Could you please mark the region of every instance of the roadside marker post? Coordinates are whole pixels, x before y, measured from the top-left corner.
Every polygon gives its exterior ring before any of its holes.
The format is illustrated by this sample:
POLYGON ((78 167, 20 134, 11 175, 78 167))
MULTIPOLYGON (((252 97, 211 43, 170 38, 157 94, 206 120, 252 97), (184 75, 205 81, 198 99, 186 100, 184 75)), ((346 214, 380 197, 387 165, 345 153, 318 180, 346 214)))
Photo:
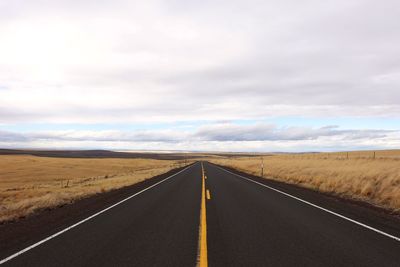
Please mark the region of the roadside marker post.
POLYGON ((263 156, 262 158, 261 156, 261 176, 263 179, 264 167, 263 156))

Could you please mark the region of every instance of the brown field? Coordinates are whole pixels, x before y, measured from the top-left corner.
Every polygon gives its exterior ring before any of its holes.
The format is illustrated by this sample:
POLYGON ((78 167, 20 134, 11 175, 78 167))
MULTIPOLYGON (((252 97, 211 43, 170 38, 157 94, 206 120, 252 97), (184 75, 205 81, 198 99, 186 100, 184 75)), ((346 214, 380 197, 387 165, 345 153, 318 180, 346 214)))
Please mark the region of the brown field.
MULTIPOLYGON (((133 184, 143 180, 166 172, 184 163, 184 160, 166 160, 135 158, 66 158, 25 155, 0 155, 0 223, 26 216, 41 209, 54 207, 73 202, 76 199, 133 184)), ((400 150, 386 151, 363 151, 332 153, 276 154, 264 155, 264 176, 270 178, 346 197, 364 201, 399 212, 400 208, 400 150)), ((197 157, 219 164, 232 167, 251 174, 260 175, 261 155, 249 154, 195 154, 185 156, 191 159, 191 163, 197 157)))
POLYGON ((179 163, 183 166, 184 162, 180 161, 148 159, 138 159, 104 158, 100 159, 78 158, 59 158, 39 157, 28 155, 0 155, 0 222, 12 220, 31 214, 40 209, 59 206, 83 197, 133 184, 143 180, 166 172, 177 167, 179 163))
MULTIPOLYGON (((376 151, 374 157, 374 151, 363 151, 331 153, 287 154, 276 154, 267 156, 263 156, 264 164, 264 176, 269 178, 299 185, 321 191, 331 193, 345 197, 360 200, 398 212, 400 211, 400 150, 388 150, 386 151, 376 151)), ((261 156, 257 157, 231 157, 210 159, 210 161, 221 165, 232 167, 244 172, 260 176, 261 174, 261 156)))

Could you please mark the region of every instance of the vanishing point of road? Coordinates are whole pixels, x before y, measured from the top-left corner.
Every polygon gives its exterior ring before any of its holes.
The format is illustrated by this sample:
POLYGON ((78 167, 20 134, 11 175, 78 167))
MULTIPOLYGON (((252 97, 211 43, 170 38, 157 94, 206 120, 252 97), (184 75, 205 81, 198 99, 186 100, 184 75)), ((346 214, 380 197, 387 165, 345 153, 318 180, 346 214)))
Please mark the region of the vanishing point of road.
POLYGON ((161 180, 154 182, 143 189, 133 190, 130 195, 103 209, 60 230, 51 232, 27 246, 20 247, 16 244, 13 252, 6 255, 0 251, 0 263, 6 266, 194 266, 378 266, 400 266, 400 225, 386 223, 384 218, 371 214, 363 207, 340 201, 312 191, 243 175, 206 162, 198 162, 178 172, 161 180))

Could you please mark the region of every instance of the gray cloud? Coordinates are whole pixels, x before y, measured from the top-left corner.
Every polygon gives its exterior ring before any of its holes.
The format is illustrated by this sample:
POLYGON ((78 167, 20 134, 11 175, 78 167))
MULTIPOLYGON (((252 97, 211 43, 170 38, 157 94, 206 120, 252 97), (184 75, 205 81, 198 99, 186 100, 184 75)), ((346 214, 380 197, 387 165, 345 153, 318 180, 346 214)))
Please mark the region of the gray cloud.
POLYGON ((380 116, 400 118, 400 72, 399 33, 400 2, 389 0, 378 5, 373 0, 327 1, 167 1, 134 2, 130 1, 63 1, 13 1, 1 4, 0 19, 0 87, 5 89, 0 90, 0 123, 19 122, 112 122, 165 121, 247 119, 283 116, 380 116))
POLYGON ((27 142, 31 140, 32 139, 23 134, 13 132, 5 131, 1 131, 0 129, 0 142, 8 143, 17 142, 27 142))
POLYGON ((316 140, 328 137, 354 141, 367 139, 368 140, 374 140, 383 139, 393 134, 399 134, 400 131, 386 130, 370 130, 372 129, 358 130, 340 129, 336 126, 328 126, 320 128, 298 127, 278 127, 274 125, 261 124, 243 125, 226 123, 222 124, 215 124, 206 126, 202 126, 193 131, 165 130, 141 130, 129 132, 125 131, 67 131, 39 132, 19 133, 4 131, 0 131, 0 142, 24 142, 47 141, 82 141, 105 142, 162 142, 166 143, 195 142, 211 141, 224 142, 261 141, 271 141, 275 142, 284 141, 293 141, 316 140))
POLYGON ((220 125, 202 127, 193 135, 202 140, 213 141, 290 141, 313 140, 325 137, 338 137, 344 139, 351 139, 355 140, 368 138, 372 140, 386 137, 388 134, 399 131, 381 130, 341 130, 336 127, 338 126, 330 126, 319 128, 293 127, 286 127, 280 128, 273 125, 258 124, 245 126, 241 125, 225 124, 220 125))

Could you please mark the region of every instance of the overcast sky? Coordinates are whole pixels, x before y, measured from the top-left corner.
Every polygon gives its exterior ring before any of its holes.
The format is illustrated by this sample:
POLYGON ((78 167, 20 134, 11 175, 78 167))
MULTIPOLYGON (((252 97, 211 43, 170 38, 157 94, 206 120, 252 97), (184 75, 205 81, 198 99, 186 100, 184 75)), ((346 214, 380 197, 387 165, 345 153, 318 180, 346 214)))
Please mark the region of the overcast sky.
POLYGON ((350 0, 203 1, 177 0, 168 1, 38 0, 0 0, 0 148, 78 148, 252 151, 304 151, 400 148, 400 1, 350 0))

